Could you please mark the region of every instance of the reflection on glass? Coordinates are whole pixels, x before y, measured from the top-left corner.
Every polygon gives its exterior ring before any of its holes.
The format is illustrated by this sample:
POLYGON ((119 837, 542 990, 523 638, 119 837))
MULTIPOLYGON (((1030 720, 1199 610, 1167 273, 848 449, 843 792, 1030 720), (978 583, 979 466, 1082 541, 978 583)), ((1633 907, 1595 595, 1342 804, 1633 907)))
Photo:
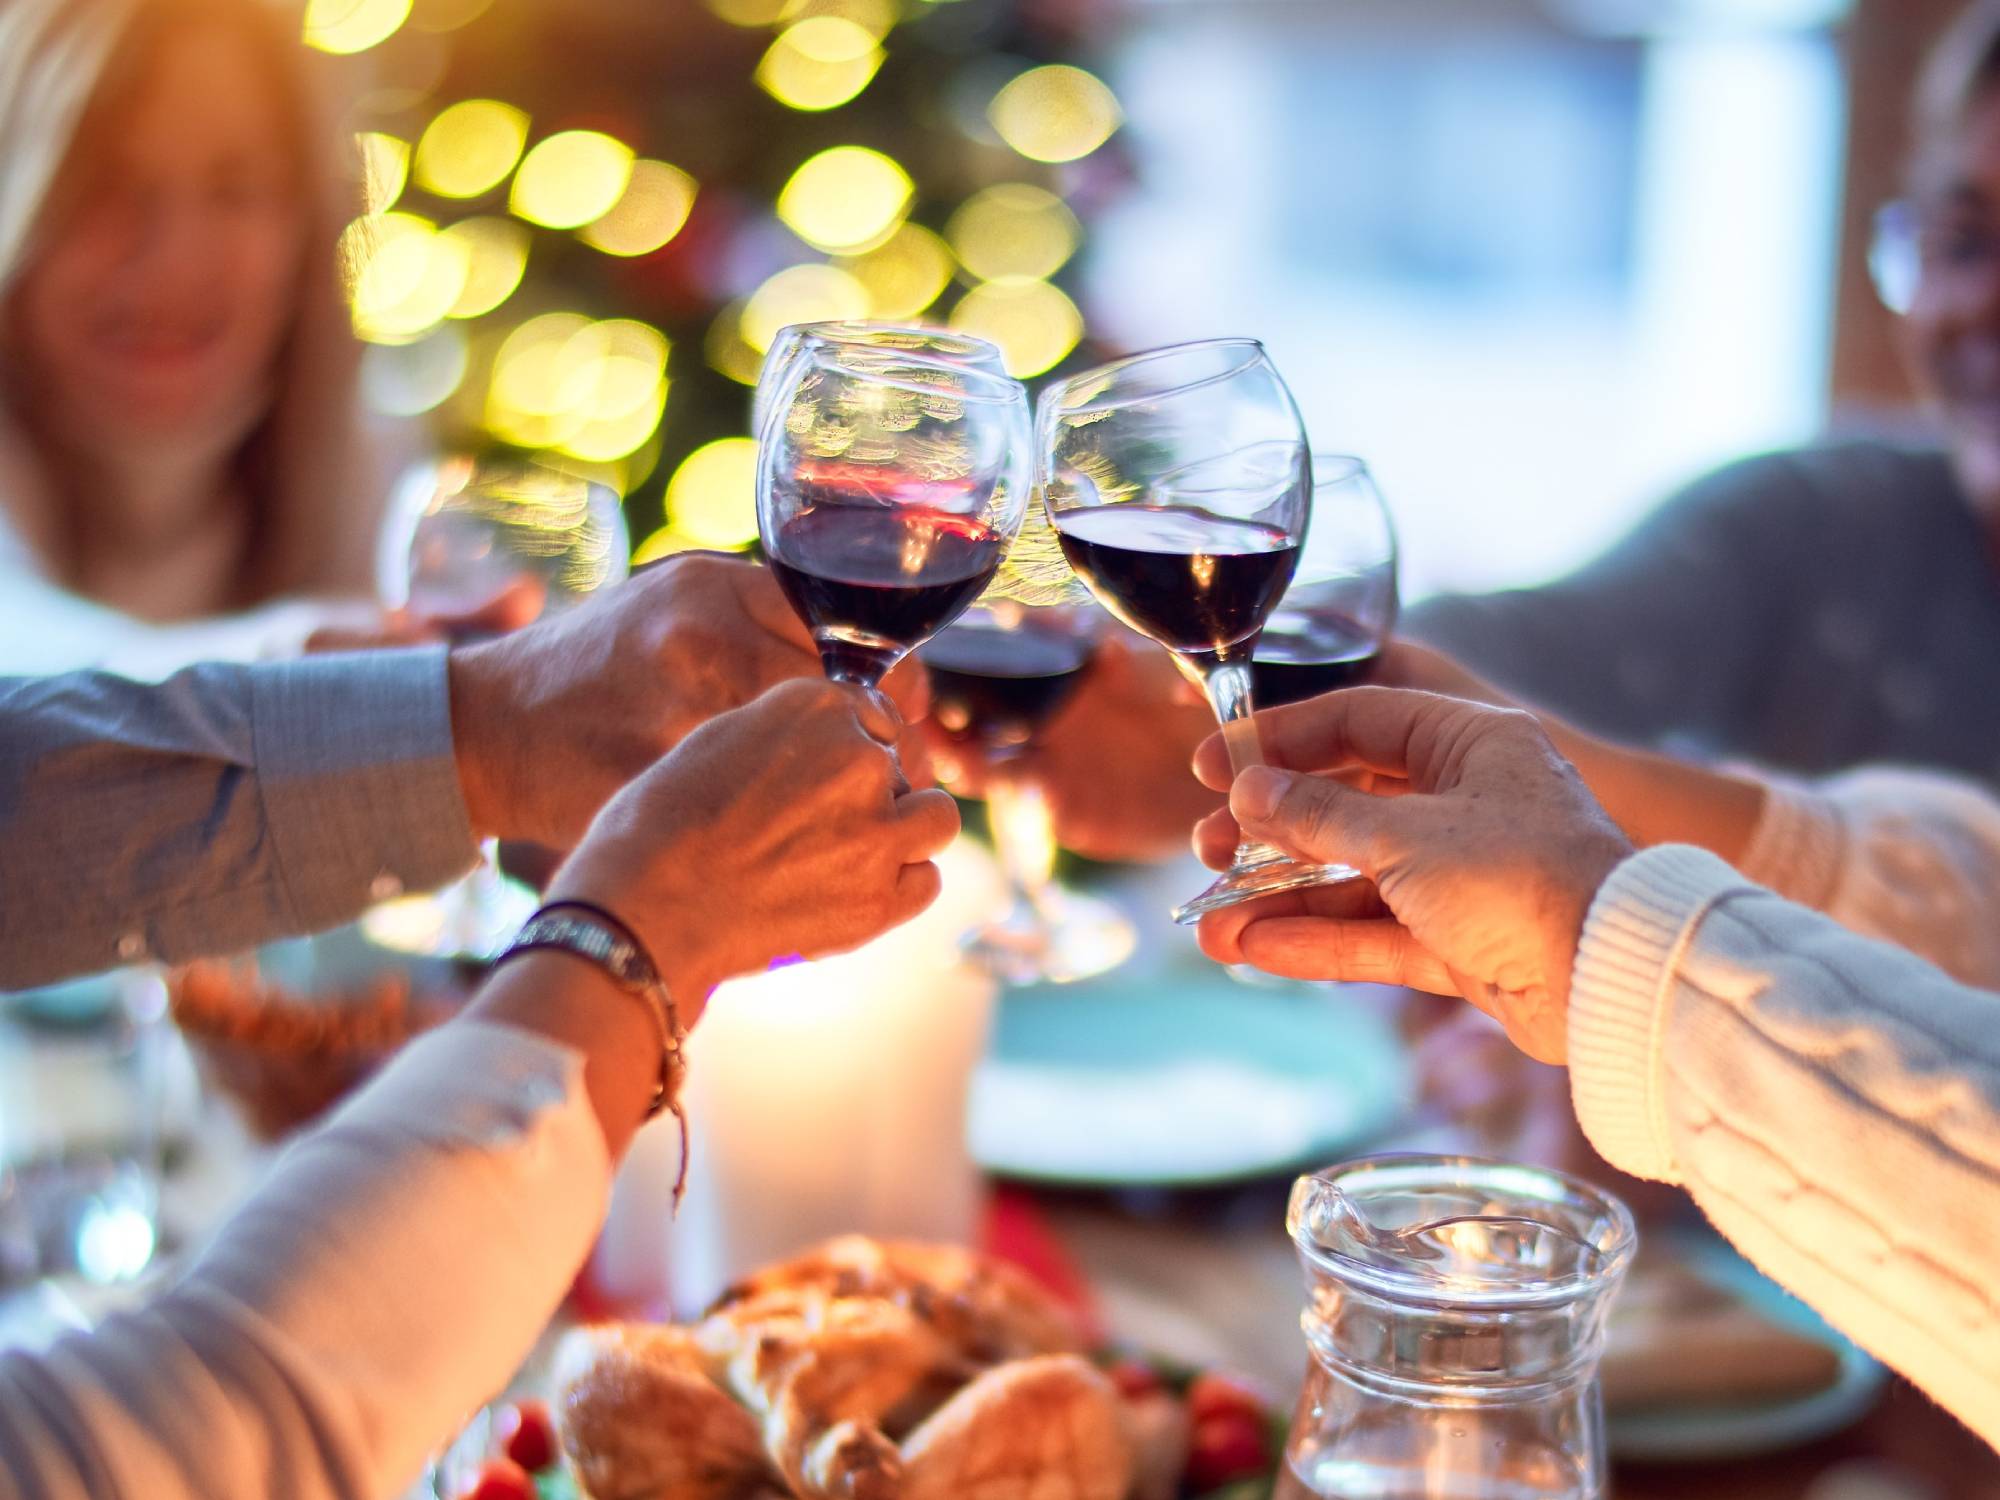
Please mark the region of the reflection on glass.
POLYGON ((988 972, 1007 983, 1069 982, 1107 971, 1131 955, 1136 937, 1130 923, 1110 904, 1059 885, 1053 877, 1058 845, 1046 794, 1022 759, 1045 727, 1080 688, 1097 645, 1102 620, 1097 611, 1083 604, 1035 606, 997 598, 968 612, 920 651, 931 683, 931 718, 955 750, 983 762, 988 778, 985 794, 994 845, 1012 896, 1009 911, 967 938, 967 954, 988 972))
MULTIPOLYGON (((384 522, 378 553, 378 589, 385 603, 466 642, 571 606, 629 572, 629 539, 619 499, 609 488, 530 463, 455 457, 406 477, 384 522)), ((495 842, 487 841, 478 868, 446 892, 389 902, 365 915, 361 925, 371 940, 398 951, 486 960, 498 954, 538 904, 535 893, 500 873, 495 842)))

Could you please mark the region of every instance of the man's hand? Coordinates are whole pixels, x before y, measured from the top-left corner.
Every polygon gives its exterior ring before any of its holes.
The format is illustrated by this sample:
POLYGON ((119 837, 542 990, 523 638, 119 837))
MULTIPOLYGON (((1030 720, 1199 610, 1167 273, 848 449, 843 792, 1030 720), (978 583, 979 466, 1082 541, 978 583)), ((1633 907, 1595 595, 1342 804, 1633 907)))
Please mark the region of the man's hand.
POLYGON ((791 956, 814 957, 855 947, 924 910, 940 890, 940 874, 930 859, 954 838, 960 825, 954 801, 941 790, 910 791, 890 750, 901 726, 886 701, 856 688, 803 679, 776 687, 754 702, 699 727, 607 805, 550 886, 550 899, 585 898, 616 912, 646 942, 690 1026, 714 984, 791 956))
MULTIPOLYGON (((700 725, 790 679, 822 675, 810 638, 766 570, 743 559, 695 553, 673 557, 567 611, 496 640, 455 649, 450 658, 451 714, 461 784, 476 832, 569 849, 612 795, 700 725)), ((885 686, 908 717, 919 717, 924 705, 922 670, 913 664, 892 674, 885 686)))
MULTIPOLYGON (((1596 890, 1633 848, 1529 715, 1394 688, 1355 688, 1257 716, 1269 766, 1246 771, 1230 789, 1231 805, 1196 828, 1196 847, 1208 864, 1225 868, 1241 831, 1312 862, 1348 862, 1367 882, 1281 895, 1212 914, 1199 929, 1204 950, 1222 962, 1242 962, 1292 977, 1365 980, 1458 994, 1500 1020, 1517 1045, 1543 1062, 1565 1059, 1568 985, 1581 930, 1596 890), (1337 771, 1368 789, 1310 773, 1337 771)), ((1219 733, 1197 750, 1195 772, 1211 788, 1230 786, 1229 762, 1219 733)))

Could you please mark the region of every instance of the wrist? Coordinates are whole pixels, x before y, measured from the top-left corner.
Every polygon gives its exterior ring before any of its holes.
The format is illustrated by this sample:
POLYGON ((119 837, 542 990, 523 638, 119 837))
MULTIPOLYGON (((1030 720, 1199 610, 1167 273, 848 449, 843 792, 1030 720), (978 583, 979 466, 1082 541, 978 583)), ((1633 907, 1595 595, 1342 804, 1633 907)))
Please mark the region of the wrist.
POLYGON ((692 1028, 700 1018, 711 991, 722 977, 710 964, 684 915, 689 907, 673 892, 651 892, 642 903, 627 899, 631 886, 592 878, 588 866, 578 869, 573 861, 558 872, 545 893, 546 905, 576 900, 601 909, 630 930, 660 978, 684 1028, 692 1028), (632 913, 643 907, 648 919, 642 923, 632 913))
POLYGON ((503 747, 507 742, 507 715, 503 673, 498 670, 497 651, 492 644, 456 647, 447 654, 447 671, 453 751, 459 783, 473 831, 481 838, 506 836, 518 831, 512 824, 514 807, 508 791, 503 747))

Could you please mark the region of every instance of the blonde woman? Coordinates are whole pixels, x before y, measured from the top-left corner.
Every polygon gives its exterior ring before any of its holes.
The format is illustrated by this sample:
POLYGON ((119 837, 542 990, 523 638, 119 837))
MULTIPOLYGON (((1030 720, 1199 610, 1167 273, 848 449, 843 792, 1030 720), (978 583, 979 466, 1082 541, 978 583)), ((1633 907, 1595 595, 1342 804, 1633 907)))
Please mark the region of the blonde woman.
POLYGON ((372 535, 384 486, 371 469, 355 396, 358 349, 342 303, 338 234, 357 210, 354 173, 340 168, 329 115, 310 77, 295 10, 255 0, 8 0, 0 9, 0 613, 0 671, 43 672, 98 665, 151 673, 199 657, 247 657, 285 650, 321 623, 362 624, 351 613, 302 600, 367 594, 372 535))

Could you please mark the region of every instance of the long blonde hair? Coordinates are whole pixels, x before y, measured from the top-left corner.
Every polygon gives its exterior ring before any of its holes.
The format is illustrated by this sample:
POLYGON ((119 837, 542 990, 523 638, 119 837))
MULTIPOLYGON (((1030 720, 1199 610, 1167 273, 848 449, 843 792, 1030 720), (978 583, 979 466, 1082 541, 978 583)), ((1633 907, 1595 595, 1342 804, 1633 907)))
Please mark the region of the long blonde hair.
MULTIPOLYGON (((235 458, 235 476, 251 510, 250 540, 234 598, 216 601, 217 609, 236 608, 289 593, 365 588, 380 495, 365 493, 357 382, 360 349, 345 307, 338 246, 341 230, 361 210, 358 175, 340 148, 330 93, 299 40, 297 15, 262 0, 0 0, 0 300, 11 296, 20 273, 31 260, 51 202, 94 118, 117 111, 143 75, 158 38, 176 24, 219 21, 244 33, 270 61, 296 139, 308 241, 290 323, 274 369, 270 404, 235 458)), ((54 581, 71 585, 77 565, 61 514, 23 514, 33 507, 60 509, 62 497, 48 484, 43 494, 0 492, 0 499, 54 581)))

